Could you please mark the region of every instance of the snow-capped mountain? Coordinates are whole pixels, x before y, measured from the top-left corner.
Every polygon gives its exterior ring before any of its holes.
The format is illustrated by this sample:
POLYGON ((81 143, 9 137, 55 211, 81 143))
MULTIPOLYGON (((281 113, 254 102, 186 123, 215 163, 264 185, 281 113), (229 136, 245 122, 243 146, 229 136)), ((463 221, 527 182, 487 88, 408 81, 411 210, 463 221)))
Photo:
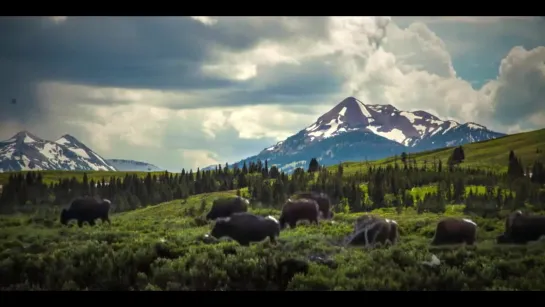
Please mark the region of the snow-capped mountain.
POLYGON ((28 170, 76 170, 117 171, 114 167, 106 162, 103 158, 72 136, 67 134, 55 141, 50 141, 42 139, 26 131, 21 131, 8 140, 0 141, 0 172, 28 170))
POLYGON ((150 172, 157 171, 161 171, 165 170, 154 165, 149 163, 131 160, 119 159, 108 159, 105 161, 119 171, 134 171, 145 172, 152 171, 150 172))
POLYGON ((348 97, 317 119, 317 121, 285 140, 265 149, 257 155, 237 162, 240 166, 244 161, 268 160, 269 165, 276 165, 286 172, 307 164, 312 157, 316 157, 323 166, 351 160, 378 159, 404 152, 413 152, 458 145, 501 137, 506 134, 490 131, 486 127, 472 123, 461 124, 452 120, 443 120, 425 111, 401 111, 390 105, 367 105, 353 97, 348 97))

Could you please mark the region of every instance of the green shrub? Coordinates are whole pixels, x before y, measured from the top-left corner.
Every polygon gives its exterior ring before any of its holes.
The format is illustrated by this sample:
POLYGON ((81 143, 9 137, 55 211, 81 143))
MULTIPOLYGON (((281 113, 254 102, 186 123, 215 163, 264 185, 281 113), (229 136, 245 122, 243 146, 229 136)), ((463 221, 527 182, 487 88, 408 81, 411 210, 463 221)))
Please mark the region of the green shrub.
MULTIPOLYGON (((417 215, 415 208, 389 208, 377 210, 372 213, 396 220, 400 226, 402 236, 396 246, 378 246, 372 249, 343 246, 344 238, 352 232, 355 219, 361 214, 338 212, 332 221, 321 221, 319 226, 302 223, 296 228, 282 231, 278 245, 267 240, 244 247, 229 239, 211 241, 201 240, 213 225, 201 217, 202 213, 208 211, 216 194, 191 196, 182 207, 179 200, 129 212, 112 215, 112 225, 99 223, 94 227, 61 226, 56 211, 46 211, 29 215, 0 216, 0 290, 9 290, 277 290, 282 289, 277 274, 279 262, 290 258, 301 259, 317 256, 331 260, 336 266, 311 261, 308 274, 295 274, 287 286, 287 290, 545 290, 545 246, 541 241, 524 246, 499 246, 494 243, 495 238, 503 229, 503 219, 495 218, 469 217, 479 224, 477 246, 429 247, 436 223, 444 215, 428 213, 417 215), (426 264, 434 254, 442 263, 435 267, 426 264)), ((447 205, 445 216, 463 216, 463 207, 447 205)), ((264 208, 252 209, 256 214, 279 216, 278 210, 264 208)))

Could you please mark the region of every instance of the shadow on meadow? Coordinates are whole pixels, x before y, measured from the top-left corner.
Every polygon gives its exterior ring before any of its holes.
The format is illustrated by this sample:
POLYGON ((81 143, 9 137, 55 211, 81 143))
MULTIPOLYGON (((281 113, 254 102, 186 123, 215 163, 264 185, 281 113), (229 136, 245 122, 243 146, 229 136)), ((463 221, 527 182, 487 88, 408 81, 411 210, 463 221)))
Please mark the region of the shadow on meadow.
MULTIPOLYGON (((194 196, 185 201, 180 200, 112 216, 112 225, 97 223, 96 227, 61 226, 58 220, 59 208, 38 210, 34 213, 0 217, 0 286, 2 290, 263 290, 325 290, 545 290, 545 247, 541 242, 520 246, 497 246, 493 240, 503 230, 504 220, 470 217, 479 224, 478 244, 472 247, 456 246, 433 248, 429 246, 436 223, 443 216, 432 214, 417 215, 411 208, 399 215, 393 210, 378 210, 373 213, 397 220, 401 231, 400 243, 394 246, 379 246, 372 249, 343 247, 342 241, 353 230, 353 223, 360 214, 336 214, 332 222, 322 222, 318 227, 304 223, 296 228, 283 231, 276 246, 267 241, 243 247, 230 240, 222 239, 213 243, 202 240, 204 234, 209 232, 212 224, 203 220, 202 215, 209 209, 213 199, 224 192, 194 196), (310 261, 308 274, 295 274, 287 285, 280 282, 277 272, 280 262, 292 258, 310 261), (434 254, 442 264, 435 266, 425 265, 434 254), (311 259, 329 259, 327 263, 311 259)), ((278 209, 254 208, 253 213, 279 216, 278 209)), ((461 215, 461 209, 453 205, 444 215, 461 215)))

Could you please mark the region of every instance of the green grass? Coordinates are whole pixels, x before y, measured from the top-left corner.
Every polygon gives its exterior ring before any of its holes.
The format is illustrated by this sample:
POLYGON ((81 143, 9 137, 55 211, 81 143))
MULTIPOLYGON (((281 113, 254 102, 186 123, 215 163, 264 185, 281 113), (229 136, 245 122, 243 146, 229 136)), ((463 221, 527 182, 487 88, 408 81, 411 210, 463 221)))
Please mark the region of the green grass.
MULTIPOLYGON (((491 140, 463 145, 465 157, 465 161, 460 166, 485 169, 503 172, 507 172, 509 150, 514 150, 516 156, 520 158, 524 166, 531 166, 535 160, 545 162, 545 129, 511 135, 491 140), (537 153, 535 149, 540 149, 542 153, 537 153)), ((430 151, 410 154, 410 158, 414 158, 420 167, 426 160, 430 167, 435 159, 441 160, 445 168, 448 157, 452 154, 453 148, 443 148, 430 151)), ((366 165, 379 166, 393 165, 395 157, 391 157, 370 162, 343 162, 344 174, 350 174, 367 169, 366 165)), ((330 170, 336 170, 338 166, 330 166, 330 170)), ((399 156, 396 160, 401 167, 401 161, 399 156)))
MULTIPOLYGON (((104 177, 107 181, 111 177, 119 178, 123 178, 127 174, 131 175, 136 174, 138 177, 143 178, 147 176, 148 172, 131 172, 103 171, 58 171, 60 170, 51 171, 40 171, 41 175, 42 173, 43 182, 48 184, 52 182, 57 182, 61 179, 70 179, 74 176, 80 183, 83 179, 84 172, 86 173, 90 181, 92 179, 96 181, 103 179, 104 177)), ((0 173, 0 184, 4 184, 7 183, 10 175, 16 173, 22 173, 24 176, 28 171, 23 171, 21 172, 10 172, 0 173)), ((165 172, 149 172, 152 175, 157 175, 162 174, 165 172)))
MULTIPOLYGON (((296 275, 288 285, 288 289, 301 290, 372 290, 381 289, 404 290, 545 290, 545 244, 535 243, 524 246, 497 246, 493 239, 503 230, 504 220, 470 217, 479 224, 478 243, 474 247, 454 246, 433 249, 429 246, 436 222, 443 216, 462 216, 463 206, 450 205, 444 215, 427 214, 417 215, 411 208, 399 215, 392 209, 381 209, 373 213, 397 220, 402 232, 400 242, 394 246, 380 246, 373 249, 343 247, 342 241, 352 230, 354 221, 360 214, 336 214, 333 222, 323 222, 317 226, 304 223, 295 229, 282 230, 278 245, 269 244, 268 240, 245 247, 226 239, 214 244, 206 244, 199 239, 213 227, 200 218, 216 197, 235 194, 231 191, 192 196, 186 201, 178 200, 129 212, 112 215, 112 225, 99 223, 96 227, 62 227, 58 221, 59 208, 45 208, 31 215, 21 214, 0 217, 0 286, 4 289, 90 289, 177 290, 203 289, 208 290, 276 290, 279 286, 271 274, 282 260, 290 257, 304 259, 311 255, 320 255, 331 259, 338 265, 334 268, 311 262, 308 275, 296 275), (421 263, 430 260, 432 253, 442 260, 442 264, 432 268, 421 263), (208 203, 207 207, 201 208, 203 199, 208 203)), ((255 207, 250 210, 263 215, 272 214, 278 217, 279 211, 255 207)))

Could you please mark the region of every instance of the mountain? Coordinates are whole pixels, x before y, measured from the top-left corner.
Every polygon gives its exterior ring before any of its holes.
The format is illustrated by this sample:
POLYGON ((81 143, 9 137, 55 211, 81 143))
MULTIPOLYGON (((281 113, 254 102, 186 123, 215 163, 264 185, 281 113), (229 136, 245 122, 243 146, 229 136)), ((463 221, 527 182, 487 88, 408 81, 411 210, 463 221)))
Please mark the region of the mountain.
POLYGON ((8 140, 0 141, 0 172, 27 170, 76 170, 115 171, 115 168, 99 155, 72 136, 67 134, 55 141, 49 141, 40 138, 27 131, 21 131, 8 140))
POLYGON ((118 171, 138 171, 142 172, 153 171, 161 171, 165 170, 154 165, 149 163, 131 160, 117 159, 107 159, 106 162, 110 165, 114 167, 118 171))
POLYGON ((260 160, 268 160, 269 166, 276 165, 284 171, 289 172, 298 167, 305 167, 311 158, 316 157, 322 165, 329 165, 351 160, 379 159, 403 152, 413 152, 458 145, 501 137, 505 134, 492 131, 483 126, 473 123, 461 124, 452 120, 443 120, 425 111, 401 111, 391 105, 365 104, 353 97, 348 97, 320 117, 313 123, 304 129, 271 147, 265 149, 256 155, 235 163, 240 166, 245 162, 260 160))

